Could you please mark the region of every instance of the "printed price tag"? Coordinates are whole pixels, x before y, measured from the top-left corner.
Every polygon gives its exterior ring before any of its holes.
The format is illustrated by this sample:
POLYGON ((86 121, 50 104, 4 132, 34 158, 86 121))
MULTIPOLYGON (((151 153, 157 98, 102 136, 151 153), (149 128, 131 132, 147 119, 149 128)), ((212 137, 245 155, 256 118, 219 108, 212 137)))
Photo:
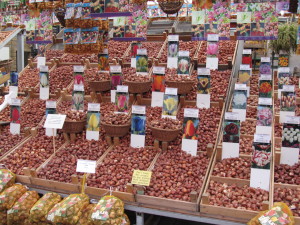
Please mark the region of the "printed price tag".
POLYGON ((210 75, 210 69, 208 68, 197 68, 197 74, 200 75, 210 75))
POLYGON ((286 116, 285 119, 285 123, 290 124, 299 124, 300 122, 300 117, 296 116, 286 116))
POLYGON ((21 104, 21 100, 16 98, 12 98, 11 101, 11 105, 16 106, 20 106, 21 104))
POLYGON ((127 93, 128 91, 128 86, 122 85, 117 85, 117 92, 123 92, 127 93))
POLYGON ((66 115, 58 114, 48 114, 48 115, 45 122, 44 127, 45 128, 51 128, 58 129, 62 129, 64 122, 66 118, 66 115))
POLYGON ((178 56, 189 57, 189 51, 179 51, 178 54, 178 56))
POLYGON ((98 103, 88 103, 88 111, 94 111, 99 112, 100 110, 100 104, 98 103))
POLYGON ((74 71, 74 72, 81 73, 85 72, 84 71, 84 67, 82 66, 75 66, 73 67, 74 71))
POLYGON ((111 65, 110 68, 110 72, 113 73, 122 73, 122 70, 120 65, 111 65))
POLYGON ((290 73, 290 68, 288 67, 279 67, 278 69, 278 73, 290 73))
POLYGON ((217 34, 208 34, 207 37, 207 41, 219 41, 219 35, 217 34))
POLYGON ((137 55, 147 55, 147 49, 137 49, 137 55))
POLYGON ((178 89, 176 88, 166 88, 165 93, 165 94, 170 95, 177 95, 177 93, 178 89))
POLYGON ((151 175, 152 177, 152 172, 150 171, 134 170, 131 182, 133 184, 145 186, 149 186, 150 185, 151 175))
POLYGON ((261 57, 261 62, 270 62, 270 57, 261 57))
POLYGON ((37 57, 37 68, 41 67, 39 66, 44 66, 46 63, 46 58, 44 57, 37 57))
POLYGON ((153 74, 165 74, 165 67, 153 67, 153 74))
POLYGON ((78 159, 77 162, 76 172, 89 173, 95 173, 96 171, 96 161, 88 160, 86 160, 78 159))
POLYGON ((169 35, 168 37, 168 41, 179 41, 179 35, 169 35))
POLYGON ((261 80, 272 80, 272 75, 266 74, 261 74, 259 78, 261 80))
POLYGON ((259 98, 258 100, 258 104, 261 105, 272 105, 272 98, 259 98))
POLYGON ((46 108, 56 108, 56 101, 46 101, 46 108))
POLYGON ((236 83, 235 86, 235 90, 247 90, 247 85, 245 84, 240 84, 236 83))
POLYGON ((39 67, 41 73, 42 72, 48 72, 49 70, 48 66, 42 65, 39 67))
POLYGON ((225 120, 239 120, 239 113, 237 112, 225 112, 225 120))
POLYGON ((243 49, 243 54, 248 55, 252 54, 252 50, 250 49, 243 49))
POLYGON ((254 134, 254 142, 257 143, 270 143, 271 137, 269 134, 254 134))
POLYGON ((140 114, 145 115, 146 113, 146 107, 145 106, 133 105, 132 106, 132 113, 135 114, 140 114))
POLYGON ((251 70, 250 65, 248 64, 241 64, 240 66, 240 70, 251 70))
POLYGON ((283 91, 288 92, 294 92, 295 90, 295 86, 293 85, 283 85, 283 91))
POLYGON ((199 117, 199 109, 185 108, 184 111, 184 117, 188 117, 197 118, 199 117))

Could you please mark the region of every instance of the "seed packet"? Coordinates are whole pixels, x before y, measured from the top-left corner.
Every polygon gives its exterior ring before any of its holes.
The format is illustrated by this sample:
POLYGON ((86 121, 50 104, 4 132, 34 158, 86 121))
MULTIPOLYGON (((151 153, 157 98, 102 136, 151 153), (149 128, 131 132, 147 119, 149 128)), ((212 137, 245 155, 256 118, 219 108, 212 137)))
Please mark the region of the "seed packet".
POLYGON ((74 3, 68 3, 66 6, 65 20, 66 19, 72 19, 74 17, 75 5, 74 3))
POLYGON ((266 98, 272 98, 272 80, 259 80, 259 97, 266 98))
POLYGON ((90 3, 83 3, 82 8, 82 17, 80 18, 85 19, 90 19, 91 17, 91 8, 90 3))
POLYGON ((69 29, 65 29, 64 34, 64 44, 74 44, 75 38, 75 34, 74 29, 68 28, 69 29))
POLYGON ((198 81, 197 86, 197 93, 200 94, 210 94, 211 90, 211 82, 210 84, 211 77, 208 75, 198 75, 197 77, 198 81))
POLYGON ((78 4, 75 4, 75 8, 74 15, 75 15, 74 18, 76 19, 80 19, 82 15, 82 5, 84 4, 80 3, 76 3, 78 4))
POLYGON ((282 147, 295 148, 299 148, 300 146, 299 144, 300 140, 300 125, 298 124, 285 124, 285 122, 283 126, 282 139, 282 147))
POLYGON ((164 95, 163 104, 163 108, 162 115, 167 116, 175 116, 177 115, 178 107, 178 96, 176 95, 170 95, 166 94, 164 95))
POLYGON ((294 92, 290 92, 282 91, 281 94, 281 100, 280 98, 281 105, 281 109, 279 110, 284 111, 289 111, 294 112, 296 108, 296 97, 294 92))
POLYGON ((251 167, 253 168, 264 169, 270 169, 271 156, 271 144, 269 143, 254 143, 253 145, 254 147, 252 155, 252 163, 251 167))
POLYGON ((247 90, 235 90, 233 96, 233 103, 232 108, 235 109, 246 109, 247 105, 247 90))
POLYGON ((226 120, 224 121, 223 142, 238 143, 239 143, 240 133, 240 122, 235 120, 226 120))
POLYGON ((115 98, 115 111, 118 112, 127 113, 129 108, 129 93, 119 92, 117 92, 115 98))
POLYGON ((272 124, 272 116, 273 118, 272 111, 272 106, 264 105, 259 105, 257 108, 257 126, 271 126, 272 124))
POLYGON ((84 111, 84 91, 73 91, 72 94, 72 105, 71 109, 73 110, 80 111, 84 111))

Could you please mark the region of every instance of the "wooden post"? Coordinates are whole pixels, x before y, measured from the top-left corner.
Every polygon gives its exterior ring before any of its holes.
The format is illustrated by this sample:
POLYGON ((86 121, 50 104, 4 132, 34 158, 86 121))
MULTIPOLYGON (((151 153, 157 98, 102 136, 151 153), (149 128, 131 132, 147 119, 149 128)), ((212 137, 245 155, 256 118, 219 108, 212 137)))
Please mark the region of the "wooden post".
POLYGON ((128 183, 127 182, 126 188, 126 192, 129 193, 133 193, 134 192, 133 185, 134 184, 128 183))
POLYGON ((163 141, 162 144, 162 150, 165 151, 167 150, 168 146, 168 142, 163 141))
POLYGON ((262 211, 264 211, 269 209, 269 201, 264 201, 262 207, 262 211))
POLYGON ((139 105, 141 105, 142 99, 142 98, 141 94, 137 94, 136 97, 138 106, 139 105))
POLYGON ((113 138, 114 142, 114 146, 116 146, 120 145, 120 138, 119 137, 115 137, 113 138))
POLYGON ((137 194, 144 195, 144 186, 138 185, 136 185, 137 193, 137 194))
POLYGON ((196 203, 197 201, 197 199, 198 195, 196 191, 191 191, 190 196, 191 201, 192 203, 196 203))
POLYGON ((32 136, 36 136, 37 134, 37 129, 36 128, 32 128, 31 131, 32 136))
POLYGON ((182 109, 185 105, 185 100, 184 96, 181 95, 180 98, 180 106, 182 109))
POLYGON ((75 174, 74 173, 71 177, 71 183, 74 184, 78 184, 79 182, 78 176, 75 174))
POLYGON ((204 193, 202 197, 202 203, 208 205, 209 203, 209 194, 208 193, 204 193))
POLYGON ((277 154, 275 151, 275 160, 274 161, 275 165, 279 165, 280 163, 280 158, 281 154, 277 152, 277 154))
POLYGON ((110 136, 106 136, 105 138, 109 146, 113 145, 112 144, 112 140, 110 136))
POLYGON ((70 136, 70 140, 71 142, 75 142, 76 140, 76 134, 75 133, 71 133, 70 136))
POLYGON ((36 169, 30 169, 30 173, 31 177, 32 177, 36 178, 37 176, 37 174, 36 169))
POLYGON ((217 149, 216 161, 221 161, 222 157, 222 147, 223 146, 219 145, 218 144, 217 149))
POLYGON ((213 154, 213 144, 212 143, 208 143, 207 146, 207 154, 209 158, 211 158, 213 154))
POLYGON ((154 142, 154 147, 155 149, 159 149, 159 141, 155 139, 154 142))
POLYGON ((64 132, 63 134, 65 141, 69 141, 70 139, 67 133, 64 132))
POLYGON ((31 176, 30 169, 28 167, 24 167, 23 170, 23 172, 25 176, 29 176, 30 177, 31 176))

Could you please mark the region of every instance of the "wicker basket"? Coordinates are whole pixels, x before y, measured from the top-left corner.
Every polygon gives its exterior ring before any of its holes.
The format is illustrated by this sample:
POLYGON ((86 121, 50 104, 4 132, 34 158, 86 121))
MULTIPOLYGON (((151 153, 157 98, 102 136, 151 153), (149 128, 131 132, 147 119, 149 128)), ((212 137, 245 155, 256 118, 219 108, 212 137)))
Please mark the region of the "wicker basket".
POLYGON ((167 14, 173 14, 178 13, 181 8, 183 4, 183 1, 176 1, 178 2, 172 1, 159 1, 159 5, 162 11, 166 13, 167 14))
POLYGON ((156 127, 149 126, 149 127, 152 132, 152 136, 156 139, 160 141, 164 141, 169 142, 175 140, 179 134, 182 129, 182 128, 174 130, 166 129, 154 128, 156 127))
POLYGON ((86 118, 85 120, 79 121, 73 121, 65 120, 62 130, 64 131, 62 132, 71 133, 78 133, 82 132, 85 128, 86 124, 86 118))
POLYGON ((133 93, 135 94, 148 92, 151 88, 151 82, 150 80, 146 82, 138 82, 128 81, 124 81, 125 84, 128 85, 128 89, 129 93, 133 93))
POLYGON ((105 131, 108 136, 115 137, 122 137, 126 135, 129 131, 131 126, 131 124, 119 125, 106 124, 102 122, 101 121, 101 125, 105 131))
POLYGON ((192 89, 195 82, 193 81, 180 82, 174 81, 167 81, 165 82, 168 87, 177 88, 178 90, 178 94, 185 94, 189 93, 192 89))
POLYGON ((92 91, 97 92, 102 92, 107 91, 111 89, 111 84, 110 80, 107 80, 103 81, 89 81, 89 85, 92 91))

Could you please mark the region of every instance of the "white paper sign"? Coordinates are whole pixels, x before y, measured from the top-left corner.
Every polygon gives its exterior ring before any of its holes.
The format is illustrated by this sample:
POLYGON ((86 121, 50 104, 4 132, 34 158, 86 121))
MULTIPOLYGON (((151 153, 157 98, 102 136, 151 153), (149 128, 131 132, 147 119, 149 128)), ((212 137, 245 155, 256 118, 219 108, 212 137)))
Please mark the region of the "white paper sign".
POLYGON ((206 68, 212 69, 213 70, 217 70, 218 68, 218 58, 207 57, 206 62, 206 68))
POLYGON ((131 58, 131 66, 132 68, 136 68, 136 58, 131 58))
POLYGON ((261 74, 259 78, 259 80, 272 80, 272 75, 266 74, 261 74))
POLYGON ((238 113, 232 112, 225 112, 225 120, 239 120, 238 117, 239 119, 238 113))
POLYGON ((91 131, 87 130, 86 133, 86 139, 89 140, 99 140, 99 137, 100 135, 98 131, 91 131))
POLYGON ((265 134, 272 135, 272 126, 256 126, 256 134, 265 134))
POLYGON ((163 105, 164 92, 152 92, 151 105, 151 107, 162 107, 163 105))
POLYGON ((134 148, 138 148, 145 147, 145 135, 143 135, 131 134, 130 145, 130 146, 134 148))
POLYGON ((290 68, 288 67, 279 67, 278 69, 278 73, 290 73, 290 68))
POLYGON ((232 158, 239 157, 239 143, 222 142, 222 160, 228 158, 232 158))
POLYGON ((285 119, 284 123, 291 124, 299 124, 300 122, 300 117, 298 116, 286 116, 285 119))
POLYGON ((292 166, 298 163, 299 155, 299 150, 298 148, 282 147, 281 147, 280 164, 287 164, 291 166, 292 166))
POLYGON ((248 64, 241 64, 240 66, 240 70, 251 70, 250 65, 248 64))
POLYGON ((170 95, 177 95, 178 88, 177 90, 177 88, 166 88, 165 90, 165 94, 170 95))
POLYGON ((10 133, 14 135, 16 134, 20 134, 20 124, 14 123, 10 123, 10 133))
POLYGON ((283 91, 288 92, 294 92, 295 90, 295 86, 293 85, 283 85, 283 91))
POLYGON ((84 67, 82 66, 74 66, 73 69, 73 71, 79 73, 83 73, 84 71, 84 67))
POLYGON ((259 98, 258 100, 258 104, 261 105, 272 105, 272 98, 259 98))
POLYGON ((178 56, 187 57, 189 57, 189 51, 179 51, 178 54, 178 56))
POLYGON ((113 73, 122 73, 122 70, 120 65, 111 65, 110 68, 110 72, 113 73))
POLYGON ((184 117, 188 117, 197 118, 199 117, 199 111, 198 109, 188 108, 184 108, 184 117))
POLYGON ((37 57, 37 68, 40 68, 40 66, 44 66, 46 63, 46 58, 44 57, 37 57))
POLYGON ((78 159, 77 162, 76 172, 87 173, 95 173, 96 171, 96 161, 88 160, 86 160, 78 159))
POLYGON ((208 68, 197 68, 197 75, 210 75, 210 69, 208 68))
POLYGON ((295 112, 291 111, 280 111, 280 123, 285 123, 283 122, 287 119, 284 119, 288 116, 295 116, 295 112))
POLYGON ((111 90, 111 102, 114 103, 115 103, 116 90, 111 90))
POLYGON ((48 115, 44 124, 44 128, 49 128, 62 129, 64 123, 66 118, 66 115, 58 114, 48 114, 48 115))
POLYGON ((235 83, 235 90, 247 90, 247 86, 248 85, 244 84, 235 83))
POLYGON ((56 101, 46 101, 46 108, 56 108, 56 101))
POLYGON ((208 34, 207 37, 207 41, 219 41, 219 35, 217 34, 208 34))
POLYGON ((269 169, 265 169, 251 168, 250 183, 250 187, 256 188, 260 188, 264 190, 269 191, 270 183, 270 171, 269 169))
POLYGON ((137 55, 147 55, 147 49, 137 49, 137 55))
POLYGON ((21 104, 21 100, 16 98, 11 98, 11 105, 14 106, 20 106, 21 104))
POLYGON ((250 49, 243 49, 243 54, 248 55, 252 54, 252 50, 250 49))
POLYGON ((167 60, 167 68, 177 68, 178 66, 178 57, 168 57, 167 60))
POLYGON ((57 129, 55 129, 45 128, 45 135, 49 137, 53 137, 54 135, 54 138, 57 134, 57 129))
POLYGON ((153 74, 165 74, 165 67, 160 67, 154 66, 153 69, 153 74))
POLYGON ((128 86, 124 85, 117 85, 117 92, 121 92, 126 93, 128 92, 128 86))
POLYGON ((233 112, 238 113, 238 120, 240 120, 242 122, 246 120, 246 109, 237 109, 233 108, 232 111, 233 112))
POLYGON ((45 65, 43 65, 39 66, 40 73, 41 72, 49 72, 49 67, 45 65))
POLYGON ((88 103, 88 111, 94 111, 99 112, 100 110, 100 104, 98 103, 88 103))
POLYGON ((146 113, 146 106, 134 105, 132 105, 132 113, 134 114, 138 114, 145 115, 146 113))
POLYGON ((49 87, 43 87, 45 88, 41 87, 40 86, 40 91, 39 95, 40 99, 45 100, 49 99, 49 93, 50 95, 49 91, 49 87))
POLYGON ((84 91, 84 85, 80 84, 74 84, 74 91, 84 91))
POLYGON ((261 62, 270 62, 270 57, 261 57, 261 62))
POLYGON ((18 94, 18 86, 9 86, 9 91, 11 98, 16 98, 18 94))
POLYGON ((198 141, 196 140, 186 139, 182 139, 182 150, 193 156, 197 156, 197 147, 198 141))
POLYGON ((271 139, 271 136, 268 134, 254 134, 254 142, 257 143, 270 143, 271 139))
POLYGON ((168 37, 168 41, 179 41, 179 35, 169 35, 168 37))
POLYGON ((197 108, 210 108, 210 94, 197 94, 197 108))

